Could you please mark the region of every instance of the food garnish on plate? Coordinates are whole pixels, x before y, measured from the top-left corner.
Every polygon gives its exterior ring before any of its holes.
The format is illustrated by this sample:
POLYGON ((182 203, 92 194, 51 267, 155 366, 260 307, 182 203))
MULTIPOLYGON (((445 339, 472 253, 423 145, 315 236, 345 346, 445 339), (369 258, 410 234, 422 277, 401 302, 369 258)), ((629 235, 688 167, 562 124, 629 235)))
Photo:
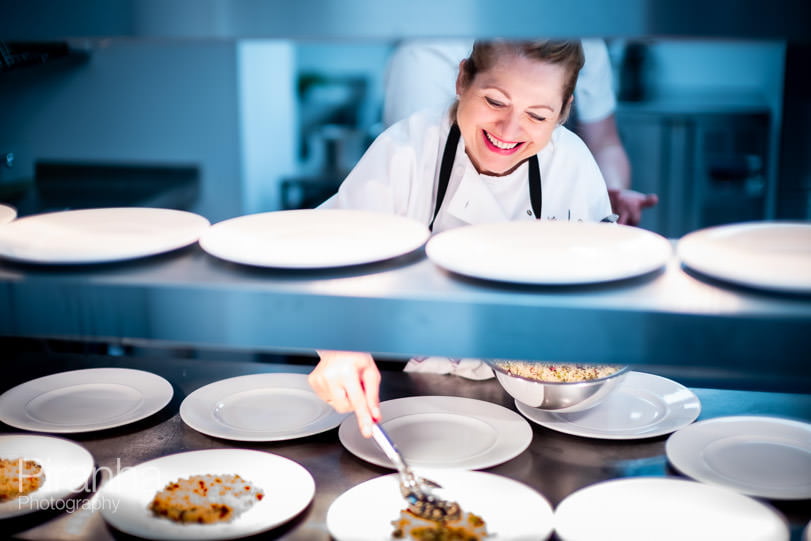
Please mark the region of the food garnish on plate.
POLYGON ((236 474, 202 474, 179 479, 169 483, 157 493, 149 505, 149 510, 158 516, 180 523, 210 524, 230 521, 249 509, 264 497, 264 491, 236 474))
POLYGON ((464 511, 454 502, 450 509, 434 518, 429 510, 424 510, 408 508, 400 511, 400 516, 392 522, 394 529, 392 537, 396 539, 409 539, 419 541, 478 541, 485 540, 488 536, 485 522, 480 516, 464 511))
POLYGON ((34 460, 27 460, 21 458, 10 459, 0 458, 0 504, 31 493, 39 489, 44 482, 45 478, 42 466, 34 460))

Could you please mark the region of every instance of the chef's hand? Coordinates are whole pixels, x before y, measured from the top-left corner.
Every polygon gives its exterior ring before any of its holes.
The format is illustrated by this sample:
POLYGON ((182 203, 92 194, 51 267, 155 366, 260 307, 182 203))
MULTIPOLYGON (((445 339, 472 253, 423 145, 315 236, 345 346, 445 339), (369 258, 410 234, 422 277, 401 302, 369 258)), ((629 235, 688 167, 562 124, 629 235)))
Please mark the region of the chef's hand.
POLYGON ((609 189, 608 191, 612 209, 619 217, 617 223, 634 226, 639 224, 641 218, 642 210, 654 206, 658 203, 658 196, 655 194, 645 194, 629 189, 609 189))
POLYGON ((361 434, 368 439, 372 434, 372 424, 382 419, 379 407, 379 386, 381 378, 379 371, 371 355, 364 353, 337 351, 318 351, 320 361, 308 377, 308 382, 317 394, 337 411, 342 413, 354 411, 356 415, 361 434))

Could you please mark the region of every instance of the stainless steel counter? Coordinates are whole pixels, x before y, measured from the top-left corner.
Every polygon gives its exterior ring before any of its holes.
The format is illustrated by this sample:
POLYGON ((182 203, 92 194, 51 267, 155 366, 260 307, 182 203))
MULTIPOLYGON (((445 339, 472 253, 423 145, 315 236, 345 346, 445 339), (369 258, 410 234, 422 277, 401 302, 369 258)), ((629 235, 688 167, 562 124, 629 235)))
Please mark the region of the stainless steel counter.
MULTIPOLYGON (((165 377, 174 384, 175 396, 168 406, 150 418, 127 426, 99 432, 66 436, 86 447, 93 454, 99 472, 116 471, 167 454, 191 450, 221 448, 247 448, 265 450, 297 461, 312 473, 317 487, 314 500, 304 512, 289 523, 258 537, 308 541, 330 539, 325 524, 327 510, 336 497, 351 487, 389 471, 360 460, 343 448, 337 437, 337 429, 309 438, 269 443, 241 443, 211 438, 186 427, 177 413, 184 397, 201 386, 226 377, 261 372, 308 372, 311 367, 276 364, 183 360, 39 355, 17 358, 10 378, 0 381, 0 393, 21 382, 56 371, 101 366, 119 366, 149 370, 165 377)), ((555 432, 533 424, 533 441, 527 450, 514 459, 486 471, 521 481, 543 494, 554 507, 575 490, 599 481, 624 477, 678 475, 668 466, 665 450, 666 436, 646 440, 617 441, 582 438, 555 432)), ((41 513, 0 521, 0 536, 26 539, 73 540, 131 539, 108 527, 98 512, 88 505, 86 509, 69 513, 41 513)), ((776 415, 811 421, 811 395, 724 390, 693 388, 703 404, 699 420, 734 414, 776 415)), ((513 402, 495 381, 470 381, 453 376, 409 374, 398 371, 384 371, 381 392, 382 400, 415 395, 451 395, 487 400, 515 410, 513 402)), ((802 528, 811 518, 809 501, 780 502, 770 502, 790 520, 793 540, 799 541, 802 528)), ((79 504, 94 494, 92 490, 79 496, 79 504)), ((16 432, 1 423, 0 432, 16 432)), ((96 487, 100 486, 109 477, 104 473, 96 487)))
POLYGON ((519 286, 468 279, 445 272, 428 260, 422 251, 387 262, 343 269, 310 271, 285 271, 246 267, 214 259, 196 246, 161 256, 116 264, 68 267, 31 266, 0 262, 0 336, 46 337, 119 342, 144 340, 207 347, 292 353, 311 352, 315 348, 369 351, 384 357, 405 358, 412 355, 578 361, 658 366, 684 377, 706 374, 732 381, 750 380, 746 388, 776 389, 770 383, 777 380, 799 388, 811 381, 811 297, 766 293, 728 285, 685 271, 674 256, 664 270, 632 279, 596 285, 552 287, 519 286))

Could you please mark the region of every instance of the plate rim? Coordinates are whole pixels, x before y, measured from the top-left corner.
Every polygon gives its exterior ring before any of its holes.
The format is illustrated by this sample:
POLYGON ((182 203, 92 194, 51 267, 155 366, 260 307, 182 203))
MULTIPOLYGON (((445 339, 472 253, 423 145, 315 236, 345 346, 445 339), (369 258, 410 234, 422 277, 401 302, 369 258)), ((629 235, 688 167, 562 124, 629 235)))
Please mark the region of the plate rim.
MULTIPOLYGON (((168 538, 208 540, 233 539, 258 534, 286 524, 300 514, 312 503, 316 488, 315 481, 310 471, 297 461, 269 451, 254 449, 226 448, 217 448, 175 452, 142 462, 120 472, 104 483, 99 492, 101 504, 101 514, 106 524, 129 534, 149 539, 164 539, 168 538), (130 528, 132 522, 112 518, 119 510, 112 511, 104 502, 116 496, 110 492, 118 488, 117 484, 121 484, 129 480, 127 476, 136 476, 145 468, 167 462, 174 472, 178 470, 174 463, 192 457, 205 457, 213 463, 217 461, 223 462, 234 461, 234 455, 251 458, 257 461, 269 461, 290 468, 307 486, 296 485, 301 491, 301 499, 294 504, 295 511, 288 515, 271 523, 235 532, 221 531, 230 529, 234 522, 215 524, 201 535, 197 532, 186 532, 186 535, 167 537, 166 533, 153 535, 152 532, 136 531, 130 528)), ((161 518, 154 517, 159 529, 169 533, 183 533, 183 526, 161 518)), ((157 492, 169 481, 159 481, 160 475, 152 488, 157 492)), ((188 473, 173 473, 161 476, 171 480, 188 473)), ((268 488, 260 486, 267 494, 268 488)), ((244 464, 244 461, 236 461, 237 464, 244 464)), ((240 469, 229 467, 230 470, 240 469)))
POLYGON ((651 484, 690 487, 690 490, 703 491, 718 495, 722 494, 731 498, 738 499, 742 502, 746 501, 763 511, 776 521, 780 523, 785 534, 785 541, 789 540, 790 533, 788 520, 771 505, 751 497, 720 486, 706 484, 690 479, 682 478, 670 475, 658 476, 645 475, 615 478, 596 482, 574 491, 564 498, 555 508, 555 530, 563 541, 567 539, 559 529, 566 515, 561 513, 561 509, 569 514, 573 513, 568 510, 579 498, 583 498, 583 494, 597 490, 605 490, 605 487, 614 487, 620 485, 647 485, 651 484))
POLYGON ((646 275, 664 268, 675 253, 670 241, 660 234, 643 229, 619 224, 603 224, 594 222, 516 221, 476 224, 464 226, 441 232, 429 239, 425 249, 428 259, 444 270, 464 276, 484 280, 525 285, 552 286, 578 285, 608 283, 646 275), (453 263, 449 264, 441 252, 453 237, 470 235, 472 231, 477 231, 497 228, 524 229, 544 227, 571 229, 582 226, 593 228, 599 227, 616 228, 642 238, 649 239, 661 252, 646 265, 633 270, 627 269, 621 272, 605 273, 599 275, 576 277, 566 276, 554 277, 532 277, 512 275, 508 272, 482 272, 463 269, 453 263))
MULTIPOLYGON (((701 400, 695 392, 677 381, 659 375, 641 371, 632 370, 628 374, 628 378, 617 387, 614 392, 621 392, 623 388, 635 379, 651 380, 655 379, 664 384, 672 385, 674 389, 689 392, 691 400, 684 404, 695 403, 695 415, 685 416, 685 420, 677 427, 643 432, 619 432, 615 433, 603 432, 590 432, 569 428, 575 425, 559 418, 568 414, 538 410, 515 400, 516 406, 519 412, 533 422, 548 429, 565 434, 592 439, 615 440, 633 440, 655 438, 670 434, 684 427, 694 423, 701 413, 702 409, 701 400), (531 416, 550 417, 550 420, 541 421, 531 416), (629 377, 635 374, 633 380, 629 377)), ((638 385, 630 385, 634 388, 641 388, 644 381, 640 381, 638 385)), ((571 414, 583 414, 587 412, 574 412, 571 414)), ((594 407, 599 408, 600 404, 594 407)))
POLYGON ((805 294, 811 293, 811 280, 797 285, 776 281, 771 277, 759 275, 750 274, 746 268, 742 268, 740 272, 731 272, 718 269, 717 265, 701 261, 694 251, 703 244, 710 244, 714 241, 711 236, 727 232, 733 234, 738 231, 776 229, 788 227, 806 229, 811 230, 811 222, 806 222, 794 220, 766 220, 756 221, 738 222, 707 227, 690 232, 678 239, 675 252, 679 261, 687 268, 722 282, 768 291, 805 294))
POLYGON ((18 214, 17 210, 14 206, 4 203, 0 203, 0 225, 4 225, 13 221, 17 218, 18 214))
MULTIPOLYGON (((69 470, 76 471, 77 478, 82 477, 80 484, 73 488, 62 487, 55 492, 37 495, 37 491, 28 495, 38 501, 47 501, 47 507, 38 508, 39 504, 24 508, 17 507, 16 511, 3 510, 3 506, 12 507, 16 499, 0 504, 0 520, 30 514, 48 508, 57 501, 61 501, 83 489, 82 483, 87 484, 94 472, 95 464, 95 459, 88 449, 79 443, 62 437, 38 434, 0 433, 0 447, 4 441, 15 440, 21 441, 32 440, 39 443, 37 449, 41 449, 43 442, 61 446, 65 449, 70 449, 76 452, 80 462, 75 461, 76 457, 71 457, 70 463, 65 462, 62 466, 67 466, 69 470)), ((32 442, 33 456, 37 454, 32 442)), ((48 477, 48 473, 46 468, 46 484, 48 477)), ((2 457, 6 458, 18 458, 16 457, 2 457)))
MULTIPOLYGON (((419 469, 474 471, 493 467, 513 459, 525 451, 531 443, 534 435, 532 427, 527 419, 511 409, 496 403, 484 400, 466 397, 447 395, 416 395, 391 399, 380 403, 381 410, 385 415, 385 410, 404 404, 423 403, 427 399, 439 399, 445 402, 460 404, 462 403, 475 404, 481 408, 486 408, 501 415, 503 421, 512 420, 517 422, 508 435, 514 436, 519 443, 512 451, 503 453, 499 456, 486 461, 480 459, 472 465, 458 466, 450 466, 446 464, 432 465, 418 464, 419 469), (517 434, 520 429, 524 434, 517 434)), ((359 459, 386 469, 394 469, 395 467, 371 440, 364 439, 360 434, 355 415, 350 415, 339 426, 339 441, 346 450, 359 459)), ((470 416, 470 412, 458 412, 466 415, 470 416)), ((383 425, 387 422, 384 415, 383 425)), ((401 415, 390 420, 402 417, 401 415)))
POLYGON ((729 415, 714 417, 697 422, 674 433, 666 441, 665 454, 669 464, 688 478, 701 482, 727 488, 748 496, 766 498, 772 500, 802 500, 811 498, 811 487, 807 493, 799 495, 790 495, 787 491, 764 489, 751 489, 731 480, 727 480, 718 475, 705 475, 694 467, 689 460, 685 461, 681 455, 684 451, 685 439, 695 437, 695 433, 702 437, 701 445, 702 449, 714 441, 719 441, 719 437, 707 439, 702 432, 706 427, 727 423, 756 423, 774 425, 790 425, 811 433, 811 423, 799 420, 764 414, 762 415, 748 414, 746 415, 729 415))
POLYGON ((96 208, 74 209, 47 212, 29 215, 9 222, 7 228, 0 229, 0 259, 21 263, 44 265, 73 265, 100 264, 134 260, 168 253, 192 245, 198 241, 201 234, 211 225, 209 220, 200 214, 186 210, 155 207, 100 207, 96 208), (194 228, 197 232, 182 235, 170 242, 161 239, 156 245, 150 248, 110 255, 90 255, 84 254, 76 255, 64 254, 57 257, 51 256, 36 256, 29 254, 14 254, 4 244, 4 238, 11 228, 25 228, 29 223, 45 219, 49 216, 70 214, 70 215, 111 213, 120 211, 131 212, 157 213, 182 217, 189 222, 183 226, 190 229, 194 228))
MULTIPOLYGON (((19 384, 0 394, 0 421, 15 428, 37 432, 64 434, 74 434, 98 431, 123 426, 143 420, 160 411, 170 403, 174 395, 174 389, 171 383, 163 376, 147 370, 119 367, 96 367, 62 371, 35 378, 19 384), (25 409, 14 408, 14 403, 29 397, 26 403, 37 396, 41 396, 44 391, 40 391, 35 395, 31 395, 37 385, 54 382, 60 379, 76 377, 93 373, 100 377, 104 374, 137 375, 144 384, 139 387, 128 385, 126 378, 110 381, 96 381, 91 383, 116 383, 135 389, 141 394, 144 403, 135 410, 138 414, 126 415, 122 418, 105 422, 87 423, 78 427, 26 421, 25 409), (144 388, 151 391, 146 397, 144 394, 144 388), (148 397, 153 402, 147 402, 148 397)), ((45 393, 75 385, 51 386, 45 393)))
MULTIPOLYGON (((301 431, 288 436, 278 437, 271 437, 259 435, 250 435, 246 434, 238 437, 233 434, 228 434, 209 429, 198 424, 191 416, 190 408, 198 406, 197 401, 202 401, 201 396, 207 392, 241 381, 257 381, 265 379, 280 379, 291 376, 305 384, 307 383, 307 375, 293 372, 265 372, 253 374, 247 374, 222 379, 211 382, 196 389, 187 395, 181 403, 179 409, 179 414, 184 424, 203 434, 214 437, 234 441, 249 441, 258 442, 285 441, 307 437, 329 431, 340 425, 350 414, 340 414, 327 405, 332 412, 328 416, 334 419, 317 430, 301 431)), ((305 391, 309 389, 314 398, 323 402, 307 384, 306 388, 302 387, 296 389, 305 391)))
POLYGON ((385 212, 360 209, 313 208, 315 209, 295 209, 261 212, 234 217, 214 224, 200 236, 198 243, 203 251, 215 258, 230 262, 253 267, 274 269, 303 270, 342 268, 384 261, 412 253, 424 246, 430 236, 429 228, 413 218, 385 212), (328 262, 303 262, 299 263, 283 262, 275 262, 248 257, 236 257, 227 250, 223 250, 217 245, 220 241, 216 236, 242 222, 272 220, 277 218, 283 220, 288 216, 296 217, 310 215, 330 216, 335 217, 342 214, 375 221, 375 225, 380 227, 384 224, 389 224, 402 230, 411 229, 407 232, 414 236, 397 249, 389 249, 380 254, 339 258, 328 262))

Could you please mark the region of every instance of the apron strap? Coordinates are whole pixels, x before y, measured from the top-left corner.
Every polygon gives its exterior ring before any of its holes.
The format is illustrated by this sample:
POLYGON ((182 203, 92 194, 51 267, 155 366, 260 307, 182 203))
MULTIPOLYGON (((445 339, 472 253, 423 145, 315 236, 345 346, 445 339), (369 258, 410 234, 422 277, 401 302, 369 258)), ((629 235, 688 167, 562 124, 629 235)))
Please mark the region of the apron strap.
MULTIPOLYGON (((460 137, 460 131, 457 124, 452 123, 444 149, 441 163, 434 214, 429 225, 429 230, 433 231, 433 226, 446 194, 455 158, 456 151, 460 137)), ((542 188, 538 158, 536 154, 529 159, 528 168, 528 182, 532 209, 536 219, 541 219, 542 201, 542 188)))
POLYGON ((440 173, 435 206, 433 217, 429 225, 429 230, 432 230, 435 221, 445 196, 449 182, 451 172, 455 158, 456 151, 460 137, 460 131, 458 125, 454 122, 451 126, 446 142, 440 168, 440 173))
POLYGON ((542 201, 542 188, 538 157, 537 154, 531 157, 528 164, 529 172, 529 177, 528 175, 530 197, 532 209, 536 219, 541 219, 542 201))

